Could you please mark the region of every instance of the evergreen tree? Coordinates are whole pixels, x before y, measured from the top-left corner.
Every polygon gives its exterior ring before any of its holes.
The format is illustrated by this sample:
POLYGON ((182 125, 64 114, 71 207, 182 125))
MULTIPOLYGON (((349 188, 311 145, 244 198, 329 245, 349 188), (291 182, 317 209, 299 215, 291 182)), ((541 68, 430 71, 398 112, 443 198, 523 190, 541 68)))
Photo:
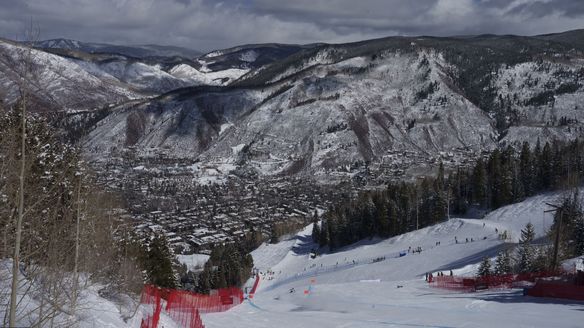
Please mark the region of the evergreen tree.
POLYGON ((499 180, 500 182, 498 199, 499 199, 498 207, 513 203, 519 199, 517 194, 519 188, 515 187, 518 181, 516 178, 516 168, 514 156, 513 157, 514 151, 510 145, 501 155, 500 162, 500 173, 499 180))
POLYGON ((532 156, 528 142, 524 142, 521 149, 520 158, 520 162, 519 166, 521 183, 523 187, 523 190, 526 196, 531 196, 534 192, 534 186, 533 181, 535 172, 533 167, 532 156))
POLYGON ((575 228, 575 256, 580 256, 584 255, 584 217, 580 216, 576 221, 575 228))
POLYGON ((325 247, 323 246, 329 245, 330 239, 328 226, 331 222, 329 218, 329 216, 333 214, 331 213, 332 209, 329 209, 329 212, 327 212, 327 216, 326 220, 323 220, 321 225, 320 232, 319 243, 320 247, 325 247))
POLYGON ((552 186, 552 179, 554 175, 553 172, 553 161, 551 147, 547 142, 543 148, 541 156, 539 162, 541 173, 541 187, 545 190, 549 190, 552 186))
POLYGON ((550 231, 550 238, 555 238, 558 229, 560 229, 559 250, 558 254, 560 259, 574 257, 581 255, 584 247, 584 237, 582 233, 583 229, 582 225, 583 215, 578 191, 576 191, 572 196, 565 199, 559 209, 555 214, 553 224, 550 231), (562 215, 562 223, 560 228, 558 223, 561 215, 562 215))
POLYGON ((473 201, 483 207, 487 205, 487 173, 482 159, 479 159, 476 164, 473 171, 473 184, 472 189, 473 201))
POLYGON ((502 275, 507 274, 512 272, 511 260, 510 255, 508 250, 505 250, 500 252, 499 251, 496 261, 494 272, 497 275, 502 275))
POLYGON ((432 212, 432 224, 435 224, 445 219, 446 215, 447 205, 447 201, 445 195, 443 191, 436 191, 433 200, 434 200, 432 206, 433 211, 432 212))
POLYGON ((214 247, 209 259, 205 264, 203 271, 199 277, 197 291, 201 293, 208 293, 210 289, 216 289, 228 287, 240 287, 248 280, 251 275, 251 271, 253 267, 253 259, 250 254, 245 254, 240 247, 234 244, 227 244, 214 247))
POLYGON ((315 216, 313 218, 312 237, 313 242, 315 243, 319 243, 319 241, 321 233, 317 216, 315 212, 315 216))
POLYGON ((279 235, 277 227, 275 224, 271 224, 270 229, 270 242, 271 244, 275 244, 279 242, 279 235))
POLYGON ((390 236, 391 236, 390 231, 390 225, 388 209, 386 204, 382 203, 380 203, 377 215, 377 221, 376 226, 378 230, 378 234, 382 237, 386 238, 390 236))
POLYGON ((543 176, 541 160, 542 156, 542 150, 540 140, 538 137, 536 145, 533 152, 532 160, 534 164, 533 171, 534 176, 532 182, 533 192, 538 191, 543 189, 543 180, 542 176, 543 176))
POLYGON ((145 257, 143 260, 143 265, 146 270, 149 283, 160 287, 169 288, 173 288, 177 285, 172 266, 172 260, 173 256, 168 246, 165 236, 157 233, 152 239, 148 245, 145 253, 145 257))
POLYGON ((518 272, 523 273, 532 272, 534 269, 534 250, 531 244, 534 238, 535 234, 533 226, 530 222, 525 227, 521 232, 521 236, 518 253, 518 272))
POLYGON ((445 187, 445 177, 444 166, 442 162, 440 162, 437 176, 435 182, 436 180, 436 190, 439 191, 444 191, 445 187))
POLYGON ((477 272, 478 276, 484 277, 486 276, 490 276, 491 274, 491 262, 489 258, 485 256, 480 264, 477 272))

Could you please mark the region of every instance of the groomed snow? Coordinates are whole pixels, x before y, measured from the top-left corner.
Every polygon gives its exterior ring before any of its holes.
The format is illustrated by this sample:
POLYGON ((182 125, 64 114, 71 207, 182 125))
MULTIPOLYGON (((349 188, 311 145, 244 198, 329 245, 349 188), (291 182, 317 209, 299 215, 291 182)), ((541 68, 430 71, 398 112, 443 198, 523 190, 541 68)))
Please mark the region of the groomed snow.
POLYGON ((270 270, 274 272, 273 278, 262 279, 255 298, 225 313, 207 314, 202 317, 206 327, 303 327, 550 327, 576 327, 580 325, 584 302, 524 297, 521 290, 489 291, 473 293, 455 293, 429 287, 424 280, 424 273, 442 271, 448 275, 451 268, 456 275, 474 275, 479 261, 485 256, 495 257, 499 250, 516 242, 522 228, 530 221, 534 226, 538 238, 553 224, 551 214, 543 214, 544 202, 556 202, 564 195, 556 193, 530 198, 521 203, 507 206, 491 213, 482 220, 453 218, 449 221, 389 239, 365 241, 333 253, 310 259, 310 252, 315 246, 310 239, 311 225, 292 238, 273 245, 264 244, 252 253, 255 266, 263 272, 270 270), (420 246, 424 250, 420 253, 399 257, 399 253, 420 246), (506 229, 512 237, 505 244, 497 235, 506 229), (385 261, 373 262, 377 257, 385 257, 385 261), (460 243, 455 244, 455 235, 460 243), (309 295, 303 293, 310 288, 309 295))

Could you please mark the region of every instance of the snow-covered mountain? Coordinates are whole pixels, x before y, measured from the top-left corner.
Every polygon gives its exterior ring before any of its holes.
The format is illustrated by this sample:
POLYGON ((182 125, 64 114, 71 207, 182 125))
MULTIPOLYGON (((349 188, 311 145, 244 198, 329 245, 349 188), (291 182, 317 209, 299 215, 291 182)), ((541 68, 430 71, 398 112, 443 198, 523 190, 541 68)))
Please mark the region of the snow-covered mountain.
POLYGON ((263 66, 286 58, 299 52, 317 47, 320 44, 297 45, 275 44, 251 44, 225 49, 213 51, 199 57, 198 62, 207 69, 212 70, 223 70, 231 68, 250 69, 256 69, 263 66))
MULTIPOLYGON (((34 51, 35 67, 41 70, 36 97, 63 108, 73 110, 112 107, 111 113, 94 125, 88 126, 89 134, 83 142, 89 155, 104 160, 128 151, 139 157, 160 156, 170 159, 185 159, 250 168, 261 174, 286 174, 307 173, 325 177, 336 175, 347 176, 370 170, 390 174, 423 174, 436 161, 463 162, 483 151, 502 145, 558 139, 572 139, 583 134, 584 114, 582 110, 584 67, 583 30, 558 34, 530 37, 488 35, 451 38, 419 37, 395 37, 337 45, 317 44, 302 46, 273 44, 244 46, 212 52, 193 60, 177 57, 138 58, 112 53, 90 53, 77 50, 84 48, 73 41, 54 41, 55 48, 34 51)), ((9 61, 0 67, 0 81, 9 101, 17 98, 13 68, 9 61)), ((13 61, 22 47, 11 42, 0 42, 0 52, 13 61)))
POLYGON ((97 65, 84 61, 55 55, 38 50, 31 50, 12 43, 0 41, 0 85, 2 89, 2 98, 8 103, 12 103, 20 97, 18 84, 25 76, 29 92, 44 110, 59 110, 63 109, 76 110, 88 109, 101 107, 107 104, 114 104, 141 97, 141 93, 119 79, 99 69, 97 65), (32 74, 25 75, 24 58, 30 63, 32 74))
MULTIPOLYGON (((46 110, 61 109, 78 111, 125 103, 130 100, 151 97, 183 87, 203 85, 227 85, 248 72, 249 68, 210 69, 197 62, 168 53, 173 57, 151 57, 137 58, 109 48, 96 48, 77 41, 60 39, 41 42, 38 47, 29 52, 25 46, 8 40, 0 40, 0 83, 3 87, 3 98, 10 104, 18 98, 17 89, 18 76, 23 74, 18 68, 24 57, 29 57, 34 71, 28 78, 33 94, 46 110)), ((163 56, 163 52, 155 56, 163 56)))
MULTIPOLYGON (((545 39, 509 36, 480 36, 469 38, 389 38, 342 45, 321 45, 299 51, 284 59, 251 71, 226 88, 197 87, 181 89, 132 107, 121 107, 100 123, 85 140, 86 150, 102 159, 128 147, 139 156, 159 155, 168 158, 190 158, 209 163, 220 162, 248 166, 263 174, 285 174, 306 173, 329 176, 342 172, 351 174, 353 168, 367 166, 378 170, 397 162, 415 172, 440 156, 464 158, 499 145, 556 138, 569 139, 582 135, 584 118, 581 102, 584 98, 582 86, 584 57, 581 46, 545 39)), ((224 55, 218 52, 207 54, 205 58, 224 55)), ((256 57, 251 54, 241 57, 247 61, 256 57)))
POLYGON ((159 57, 181 57, 191 59, 202 55, 199 51, 187 48, 172 46, 148 45, 136 45, 132 46, 82 42, 75 40, 59 38, 35 42, 33 46, 43 49, 60 49, 75 50, 90 53, 110 53, 136 58, 159 57))

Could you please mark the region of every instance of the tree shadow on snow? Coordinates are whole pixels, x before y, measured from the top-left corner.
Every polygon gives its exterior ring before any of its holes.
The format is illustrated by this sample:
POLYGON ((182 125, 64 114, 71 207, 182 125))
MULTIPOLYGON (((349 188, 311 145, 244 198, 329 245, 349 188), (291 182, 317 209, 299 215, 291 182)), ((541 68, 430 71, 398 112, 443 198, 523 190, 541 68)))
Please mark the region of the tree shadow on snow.
POLYGON ((507 248, 509 246, 506 244, 500 244, 481 251, 472 255, 459 259, 455 261, 439 267, 431 271, 433 272, 440 271, 444 271, 462 268, 463 266, 479 263, 485 257, 494 257, 502 250, 507 248))
POLYGON ((449 299, 470 299, 470 298, 479 300, 509 304, 553 304, 570 306, 574 307, 573 310, 580 311, 584 311, 584 301, 542 297, 524 296, 522 290, 514 290, 510 292, 506 291, 489 290, 487 291, 472 293, 463 293, 458 296, 453 296, 452 294, 443 296, 442 298, 449 299))
POLYGON ((566 305, 576 307, 572 310, 584 311, 584 301, 580 301, 567 299, 551 298, 543 297, 523 296, 522 290, 518 290, 511 293, 491 293, 484 295, 480 295, 479 298, 486 301, 505 303, 509 304, 512 303, 520 303, 543 304, 549 304, 566 305))
POLYGON ((308 235, 305 235, 299 236, 298 235, 290 239, 296 239, 298 242, 292 248, 292 250, 295 254, 300 256, 309 254, 313 249, 318 249, 318 245, 313 242, 312 237, 308 235))

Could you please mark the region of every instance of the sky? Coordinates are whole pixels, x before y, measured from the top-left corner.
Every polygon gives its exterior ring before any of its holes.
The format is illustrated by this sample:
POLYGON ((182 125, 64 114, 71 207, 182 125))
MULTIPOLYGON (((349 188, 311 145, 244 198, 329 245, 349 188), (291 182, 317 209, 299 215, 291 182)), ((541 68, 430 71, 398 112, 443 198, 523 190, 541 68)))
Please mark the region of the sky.
POLYGON ((584 0, 225 0, 221 1, 205 0, 0 0, 0 37, 20 40, 31 22, 40 29, 40 39, 66 38, 90 42, 99 42, 128 45, 141 44, 152 44, 181 46, 205 52, 243 44, 272 42, 305 44, 317 42, 340 43, 396 35, 427 35, 442 36, 483 34, 488 33, 530 35, 559 32, 574 29, 584 28, 584 0))

